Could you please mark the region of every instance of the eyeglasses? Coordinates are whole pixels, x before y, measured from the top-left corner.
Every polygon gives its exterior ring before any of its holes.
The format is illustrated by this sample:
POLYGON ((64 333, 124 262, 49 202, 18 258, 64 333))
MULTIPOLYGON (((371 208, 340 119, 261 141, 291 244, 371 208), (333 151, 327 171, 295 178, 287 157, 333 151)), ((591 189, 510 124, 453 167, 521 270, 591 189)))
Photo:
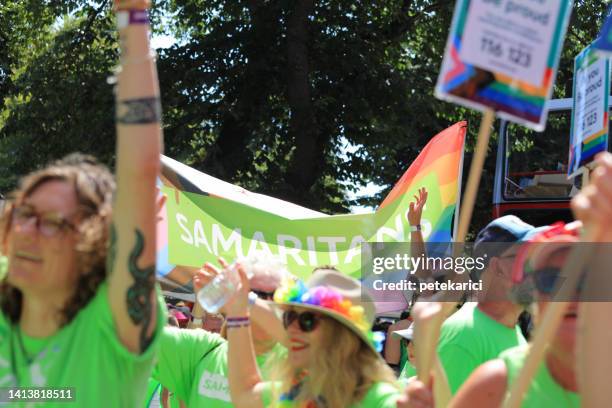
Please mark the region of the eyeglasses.
POLYGON ((286 330, 296 319, 298 321, 299 327, 301 331, 306 333, 311 332, 316 329, 320 320, 320 316, 312 312, 307 311, 305 312, 299 313, 294 310, 290 310, 283 313, 283 325, 286 330))
POLYGON ((251 288, 251 292, 255 293, 258 297, 259 298, 263 300, 273 300, 274 295, 274 291, 270 292, 260 290, 252 289, 251 288))
MULTIPOLYGON (((548 267, 546 268, 539 269, 533 273, 533 277, 535 285, 538 291, 543 294, 552 294, 557 285, 557 281, 560 275, 561 269, 557 267, 548 267)), ((582 275, 576 290, 579 294, 581 292, 584 286, 585 274, 582 275)))
POLYGON ((36 212, 32 206, 28 205, 21 205, 12 208, 11 220, 13 225, 22 227, 33 219, 35 220, 35 225, 38 231, 43 235, 47 237, 51 237, 67 230, 77 230, 76 226, 70 222, 60 214, 52 212, 40 213, 36 212))

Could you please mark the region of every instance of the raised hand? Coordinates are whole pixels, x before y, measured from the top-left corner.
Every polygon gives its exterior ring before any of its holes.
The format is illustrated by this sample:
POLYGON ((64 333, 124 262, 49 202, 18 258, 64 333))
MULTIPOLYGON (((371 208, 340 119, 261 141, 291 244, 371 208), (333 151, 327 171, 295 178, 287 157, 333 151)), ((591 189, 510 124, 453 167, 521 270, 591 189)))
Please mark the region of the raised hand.
MULTIPOLYGON (((250 284, 245 270, 240 263, 236 263, 235 265, 240 283, 239 289, 223 308, 228 317, 235 316, 245 316, 248 311, 248 295, 250 291, 250 284)), ((227 271, 227 272, 234 273, 234 272, 227 271)))
POLYGON ((397 402, 397 408, 434 408, 434 401, 432 391, 422 382, 415 379, 408 384, 403 394, 397 402))
POLYGON ((612 242, 612 154, 607 152, 597 156, 596 161, 597 166, 592 173, 590 183, 577 195, 571 200, 571 207, 577 219, 582 221, 586 228, 597 234, 596 241, 612 242))
POLYGON ((408 222, 412 226, 420 225, 422 214, 423 209, 427 201, 428 193, 425 187, 423 187, 418 190, 418 195, 414 195, 414 201, 410 203, 409 208, 407 215, 408 222))
POLYGON ((207 262, 203 266, 195 272, 192 279, 194 291, 196 294, 205 286, 211 281, 220 273, 218 269, 213 265, 207 262))

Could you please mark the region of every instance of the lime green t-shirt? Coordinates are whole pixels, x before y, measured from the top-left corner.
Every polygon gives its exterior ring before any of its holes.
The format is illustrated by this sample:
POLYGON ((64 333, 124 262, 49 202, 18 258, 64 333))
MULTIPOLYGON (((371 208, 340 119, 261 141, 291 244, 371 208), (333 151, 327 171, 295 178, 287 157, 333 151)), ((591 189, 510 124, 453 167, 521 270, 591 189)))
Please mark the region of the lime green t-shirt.
POLYGON ((7 275, 8 267, 8 260, 6 256, 0 256, 0 281, 7 275))
POLYGON ((407 342, 405 339, 401 339, 400 342, 400 349, 399 370, 403 371, 405 364, 408 363, 408 359, 407 342))
MULTIPOLYGON (((190 407, 225 408, 232 407, 228 379, 228 346, 227 341, 218 335, 201 329, 183 330, 172 327, 166 327, 162 333, 160 342, 159 359, 153 375, 166 388, 174 392, 176 396, 190 407)), ((285 348, 277 343, 267 354, 257 356, 257 364, 261 369, 269 355, 283 354, 285 348)))
POLYGON ((14 328, 4 314, 0 313, 0 387, 72 387, 75 401, 71 403, 55 401, 36 403, 18 403, 11 406, 80 407, 136 407, 142 404, 157 347, 158 339, 166 318, 164 301, 159 296, 156 331, 153 342, 143 354, 133 354, 121 342, 117 334, 109 302, 107 282, 103 282, 92 300, 76 315, 72 321, 50 337, 42 339, 27 337, 14 328))
POLYGON ((502 351, 520 345, 527 344, 518 326, 511 328, 505 326, 492 319, 477 308, 476 303, 471 302, 465 304, 442 324, 438 348, 438 355, 447 375, 452 394, 454 394, 477 367, 489 360, 497 358, 502 351))
POLYGON ((400 380, 405 380, 409 379, 409 378, 417 375, 416 368, 409 362, 411 361, 406 361, 406 362, 398 378, 400 380))
MULTIPOLYGON (((383 382, 379 382, 372 385, 361 401, 346 408, 396 408, 398 399, 401 393, 397 387, 392 384, 383 382)), ((280 384, 276 382, 268 382, 263 384, 262 389, 262 399, 263 407, 269 407, 273 406, 272 400, 274 394, 272 389, 276 386, 280 386, 280 384)), ((292 406, 284 402, 279 402, 278 407, 292 406)))
MULTIPOLYGON (((523 408, 539 408, 544 407, 567 408, 577 408, 581 406, 580 396, 576 393, 563 389, 552 377, 545 363, 543 361, 539 366, 537 371, 524 397, 521 406, 523 408)), ((523 345, 505 351, 498 356, 503 360, 508 372, 508 390, 518 375, 525 362, 529 349, 529 345, 523 345)))
MULTIPOLYGON (((144 408, 158 408, 162 406, 163 394, 163 388, 160 382, 156 380, 152 377, 150 377, 148 383, 145 401, 144 408)), ((173 392, 169 392, 168 398, 169 406, 171 408, 180 408, 180 401, 177 396, 173 392)))
POLYGON ((153 407, 157 407, 161 406, 161 397, 162 387, 160 383, 156 380, 151 377, 148 381, 144 405, 145 408, 153 407))

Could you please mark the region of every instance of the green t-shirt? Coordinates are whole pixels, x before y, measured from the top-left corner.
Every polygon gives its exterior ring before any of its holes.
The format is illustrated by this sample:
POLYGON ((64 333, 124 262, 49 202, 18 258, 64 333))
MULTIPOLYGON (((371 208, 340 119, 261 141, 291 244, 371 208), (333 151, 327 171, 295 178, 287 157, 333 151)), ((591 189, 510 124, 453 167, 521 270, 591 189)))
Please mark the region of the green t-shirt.
POLYGON ((8 260, 6 256, 0 256, 0 281, 7 275, 8 267, 8 260))
MULTIPOLYGON (((396 408, 398 399, 401 393, 393 384, 383 382, 379 382, 372 385, 361 401, 348 407, 349 408, 396 408)), ((262 399, 263 407, 269 407, 273 406, 272 400, 273 396, 273 388, 280 385, 279 383, 271 382, 263 383, 262 392, 262 399)), ((279 403, 279 407, 290 406, 279 403)))
POLYGON ((409 378, 417 375, 416 368, 409 362, 411 361, 406 361, 406 362, 398 378, 400 380, 405 380, 409 379, 409 378))
MULTIPOLYGON (((228 346, 227 341, 218 335, 201 329, 183 330, 172 327, 166 327, 162 333, 160 342, 159 359, 153 375, 166 388, 174 392, 176 396, 190 407, 225 408, 232 407, 228 379, 228 346)), ((268 356, 284 352, 284 347, 277 343, 269 352, 263 355, 257 356, 257 364, 261 368, 264 364, 268 356)))
POLYGON ((492 319, 477 308, 474 302, 465 304, 444 322, 441 328, 440 339, 438 345, 438 355, 447 375, 452 394, 455 394, 460 387, 477 367, 489 360, 497 358, 502 351, 526 343, 518 325, 513 328, 509 328, 492 319))
MULTIPOLYGON (((160 382, 156 380, 152 377, 150 377, 148 383, 146 396, 145 401, 144 408, 158 408, 162 407, 162 402, 163 396, 162 394, 163 388, 160 382)), ((177 396, 173 393, 169 391, 168 400, 170 408, 180 408, 180 401, 177 396)))
MULTIPOLYGON (((539 366, 537 372, 532 380, 526 393, 523 398, 521 408, 539 408, 544 407, 567 408, 577 408, 581 406, 580 396, 576 393, 563 389, 552 377, 545 363, 543 361, 539 366)), ((525 362, 529 349, 528 345, 513 348, 505 351, 498 356, 504 361, 508 374, 508 390, 518 375, 525 362)))
POLYGON ((148 381, 144 405, 145 408, 154 407, 161 407, 161 395, 162 387, 160 383, 156 380, 151 377, 148 381))
POLYGON ((405 364, 409 363, 408 360, 407 342, 405 339, 401 339, 400 342, 400 351, 399 368, 400 372, 403 371, 405 364))
POLYGON ((109 303, 107 282, 103 282, 94 297, 75 317, 70 323, 48 338, 32 338, 21 333, 21 343, 18 334, 4 315, 0 312, 0 387, 73 387, 75 402, 16 403, 12 406, 79 407, 136 407, 142 404, 157 347, 158 339, 166 318, 164 301, 159 297, 157 319, 157 331, 154 337, 154 341, 143 354, 135 354, 127 350, 118 337, 109 303), (26 352, 25 356, 21 344, 26 352), (31 364, 27 362, 29 356, 31 364))

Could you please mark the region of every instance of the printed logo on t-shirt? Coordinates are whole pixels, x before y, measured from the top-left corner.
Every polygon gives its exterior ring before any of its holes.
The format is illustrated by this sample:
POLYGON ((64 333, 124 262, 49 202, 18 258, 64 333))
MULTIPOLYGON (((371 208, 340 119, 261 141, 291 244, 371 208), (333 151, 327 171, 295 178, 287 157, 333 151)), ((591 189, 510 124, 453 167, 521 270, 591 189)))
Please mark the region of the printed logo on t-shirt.
POLYGON ((214 399, 222 400, 227 402, 231 402, 229 391, 229 386, 227 378, 222 375, 205 371, 203 371, 198 388, 199 394, 214 399))

